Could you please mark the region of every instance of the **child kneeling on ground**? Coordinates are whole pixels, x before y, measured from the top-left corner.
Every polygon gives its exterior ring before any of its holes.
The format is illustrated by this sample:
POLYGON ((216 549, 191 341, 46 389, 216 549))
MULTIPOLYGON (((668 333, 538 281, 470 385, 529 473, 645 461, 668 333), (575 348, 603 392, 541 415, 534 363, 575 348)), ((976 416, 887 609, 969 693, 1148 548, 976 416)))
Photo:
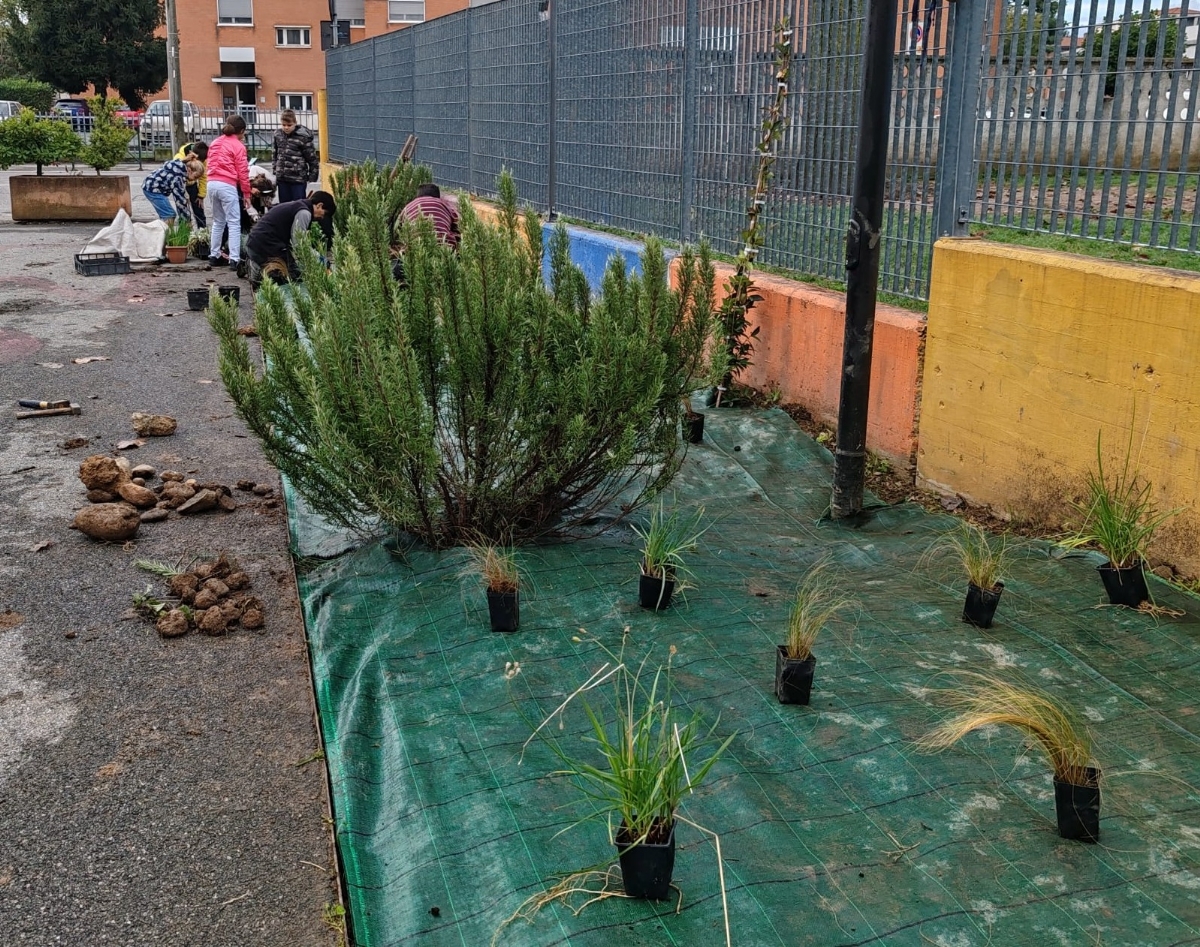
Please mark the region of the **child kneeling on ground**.
POLYGON ((268 274, 278 282, 297 279, 299 275, 292 247, 297 238, 306 240, 309 227, 315 223, 320 227, 326 248, 332 243, 333 219, 336 207, 332 194, 319 190, 305 199, 278 204, 271 208, 254 224, 247 241, 248 275, 252 288, 257 290, 263 279, 264 271, 273 260, 281 261, 280 272, 286 268, 286 274, 269 269, 268 274))

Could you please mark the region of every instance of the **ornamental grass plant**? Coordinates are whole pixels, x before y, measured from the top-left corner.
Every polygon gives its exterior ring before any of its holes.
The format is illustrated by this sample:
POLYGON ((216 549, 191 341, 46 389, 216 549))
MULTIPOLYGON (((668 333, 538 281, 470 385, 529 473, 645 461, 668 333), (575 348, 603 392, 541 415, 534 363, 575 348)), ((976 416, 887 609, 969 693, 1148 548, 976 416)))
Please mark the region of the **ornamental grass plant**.
POLYGON ((960 567, 970 583, 985 591, 995 591, 1011 564, 1016 547, 1007 534, 994 536, 977 524, 962 520, 932 545, 922 558, 923 561, 945 557, 953 559, 960 567))
POLYGON ((465 547, 466 561, 462 571, 464 576, 477 576, 490 591, 503 594, 517 592, 521 585, 519 569, 517 565, 515 551, 510 548, 483 543, 474 543, 465 547))
POLYGON ((987 726, 1007 726, 1017 729, 1046 758, 1056 780, 1078 786, 1090 785, 1088 768, 1094 766, 1092 742, 1087 730, 1065 704, 1045 692, 1000 678, 965 672, 966 687, 945 695, 947 703, 958 712, 918 741, 918 747, 933 752, 947 749, 972 732, 987 726))
POLYGON ((822 630, 843 611, 855 605, 853 600, 843 594, 831 571, 831 565, 827 559, 823 559, 810 568, 797 588, 789 616, 785 646, 788 660, 804 661, 811 657, 813 645, 822 630))
POLYGON ((689 515, 677 506, 667 512, 662 497, 652 509, 650 516, 644 528, 633 526, 633 530, 642 540, 642 553, 641 568, 642 574, 663 580, 682 579, 691 574, 685 565, 684 554, 695 550, 701 537, 708 528, 699 526, 704 516, 704 508, 700 507, 689 515))
POLYGON ((693 291, 685 294, 669 288, 661 244, 648 240, 640 274, 631 274, 614 258, 594 299, 581 271, 570 262, 567 232, 561 226, 550 241, 550 286, 542 281, 542 227, 535 214, 506 207, 507 226, 482 222, 464 201, 458 252, 438 241, 428 220, 402 224, 406 281, 392 278, 390 204, 376 183, 367 183, 356 198, 358 209, 335 237, 331 270, 313 245, 298 245, 296 255, 303 286, 279 287, 265 282, 255 301, 255 320, 267 366, 260 371, 237 327, 237 308, 217 301, 209 318, 220 340, 221 376, 238 412, 274 463, 315 511, 343 526, 369 533, 382 526, 407 531, 436 549, 476 541, 518 544, 551 534, 573 536, 598 532, 660 491, 674 476, 685 452, 678 435, 683 392, 706 353, 712 318, 710 285, 701 290, 695 277, 708 251, 681 253, 680 266, 693 291))

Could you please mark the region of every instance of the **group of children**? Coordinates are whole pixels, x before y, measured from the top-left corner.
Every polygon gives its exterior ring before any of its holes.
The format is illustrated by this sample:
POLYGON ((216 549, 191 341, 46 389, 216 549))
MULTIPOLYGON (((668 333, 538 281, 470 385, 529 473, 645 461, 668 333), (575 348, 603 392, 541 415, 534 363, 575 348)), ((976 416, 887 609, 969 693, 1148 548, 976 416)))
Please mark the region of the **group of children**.
POLYGON ((294 261, 291 254, 291 235, 299 229, 306 231, 314 221, 320 225, 327 244, 332 237, 333 197, 322 190, 306 196, 307 185, 319 179, 319 164, 311 131, 298 123, 293 110, 284 110, 273 143, 274 184, 262 173, 252 179, 245 143, 246 122, 239 114, 229 117, 215 141, 188 143, 171 159, 145 179, 142 190, 160 218, 169 223, 177 217, 188 217, 198 229, 207 227, 204 200, 211 197, 210 265, 227 267, 249 278, 255 287, 261 280, 262 268, 277 258, 294 273, 294 261), (280 204, 270 207, 270 193, 277 193, 280 204), (243 230, 248 232, 243 265, 243 230), (253 207, 259 214, 256 222, 247 212, 253 207), (221 248, 228 246, 227 261, 221 248))

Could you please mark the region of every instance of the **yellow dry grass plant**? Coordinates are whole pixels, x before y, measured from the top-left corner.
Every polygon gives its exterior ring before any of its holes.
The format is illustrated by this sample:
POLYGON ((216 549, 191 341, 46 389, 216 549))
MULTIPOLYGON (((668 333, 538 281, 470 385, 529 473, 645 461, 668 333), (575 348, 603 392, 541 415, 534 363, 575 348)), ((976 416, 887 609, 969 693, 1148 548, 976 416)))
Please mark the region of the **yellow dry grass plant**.
POLYGON ((924 561, 945 556, 954 559, 961 567, 970 582, 984 591, 995 591, 1000 584, 1011 562, 1016 546, 1007 534, 994 535, 980 526, 965 520, 959 523, 934 543, 922 559, 924 561))
POLYGON ((467 562, 462 569, 464 576, 478 576, 489 590, 498 593, 513 593, 520 589, 520 571, 517 565, 515 551, 511 548, 482 543, 475 543, 466 547, 467 562))
POLYGON ((837 615, 855 604, 853 600, 843 595, 839 584, 832 573, 829 559, 822 559, 810 568, 798 586, 789 616, 786 645, 788 660, 806 660, 811 656, 813 644, 820 633, 837 615))
POLYGON ((1089 733, 1064 704, 1055 698, 1034 688, 987 675, 964 673, 965 687, 946 695, 946 702, 958 712, 918 741, 919 748, 932 752, 948 749, 968 734, 987 726, 1008 726, 1018 730, 1045 756, 1056 779, 1077 786, 1090 785, 1088 768, 1093 765, 1093 748, 1089 733))

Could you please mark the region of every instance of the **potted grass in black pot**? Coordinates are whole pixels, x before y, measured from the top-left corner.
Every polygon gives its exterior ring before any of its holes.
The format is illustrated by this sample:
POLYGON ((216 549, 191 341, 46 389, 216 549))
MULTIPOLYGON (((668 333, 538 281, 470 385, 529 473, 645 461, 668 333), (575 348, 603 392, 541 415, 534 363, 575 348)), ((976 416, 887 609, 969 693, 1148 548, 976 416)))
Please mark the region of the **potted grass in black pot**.
POLYGON ((838 587, 831 577, 828 560, 822 560, 810 569, 797 589, 789 616, 786 642, 776 646, 775 694, 780 703, 808 705, 815 672, 816 660, 812 648, 819 634, 839 613, 853 604, 851 600, 841 595, 838 587))
POLYGON ((662 499, 652 510, 648 523, 644 529, 632 527, 643 542, 639 586, 639 603, 641 607, 655 611, 662 611, 668 607, 675 592, 682 590, 691 574, 684 564, 684 554, 695 550, 701 537, 707 528, 699 527, 705 510, 701 507, 688 517, 677 506, 667 513, 662 499))
POLYGON ((1108 560, 1097 568, 1111 605, 1138 608, 1150 598, 1144 571, 1146 550, 1158 530, 1176 511, 1159 512, 1153 504, 1151 483, 1140 476, 1131 460, 1132 438, 1120 472, 1110 478, 1105 470, 1098 435, 1096 469, 1087 474, 1085 499, 1078 507, 1082 520, 1078 531, 1063 543, 1070 547, 1095 546, 1108 560))
POLYGON ((1037 689, 986 675, 969 673, 962 675, 967 686, 947 695, 948 703, 959 711, 920 740, 918 745, 929 751, 943 750, 952 746, 968 734, 983 727, 1000 725, 1016 728, 1045 758, 1052 769, 1058 830, 1062 838, 1093 843, 1099 840, 1100 771, 1094 760, 1091 740, 1086 729, 1064 703, 1037 689))
POLYGON ((947 556, 953 558, 961 568, 968 582, 962 617, 963 621, 976 627, 986 629, 991 627, 1004 586, 1002 578, 1010 563, 1014 548, 1008 535, 993 536, 982 527, 964 520, 932 546, 926 556, 931 557, 947 556))
POLYGON ((512 549, 486 544, 476 544, 467 547, 468 560, 463 572, 481 578, 485 585, 491 629, 496 632, 515 632, 519 626, 520 573, 516 563, 515 553, 512 549))

